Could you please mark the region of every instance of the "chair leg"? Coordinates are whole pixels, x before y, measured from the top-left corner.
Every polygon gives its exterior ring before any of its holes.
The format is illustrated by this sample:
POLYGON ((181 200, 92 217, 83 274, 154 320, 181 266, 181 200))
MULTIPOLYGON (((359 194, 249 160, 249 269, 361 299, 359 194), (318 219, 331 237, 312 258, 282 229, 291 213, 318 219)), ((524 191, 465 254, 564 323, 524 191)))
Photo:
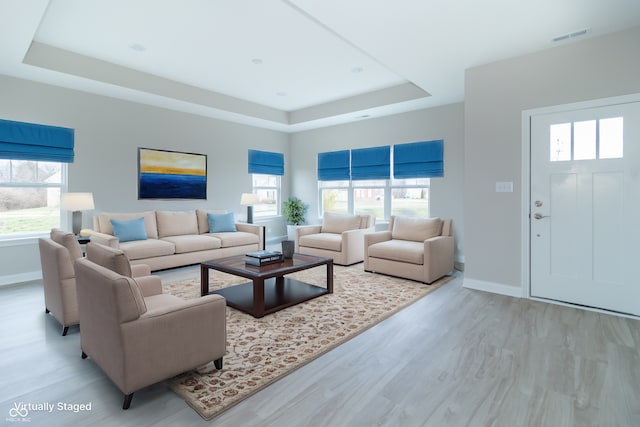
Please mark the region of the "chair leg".
POLYGON ((64 327, 63 326, 62 335, 62 336, 66 336, 68 332, 69 328, 68 326, 64 327))
POLYGON ((214 361, 214 365, 218 370, 222 370, 223 366, 223 357, 220 358, 215 360, 214 361))
POLYGON ((124 396, 123 406, 123 410, 125 410, 129 409, 133 397, 133 393, 131 393, 124 396))
POLYGON ((46 306, 45 308, 45 313, 48 314, 50 313, 50 311, 46 306))
POLYGON ((81 354, 82 359, 86 359, 88 357, 84 351, 82 351, 82 356, 81 354))

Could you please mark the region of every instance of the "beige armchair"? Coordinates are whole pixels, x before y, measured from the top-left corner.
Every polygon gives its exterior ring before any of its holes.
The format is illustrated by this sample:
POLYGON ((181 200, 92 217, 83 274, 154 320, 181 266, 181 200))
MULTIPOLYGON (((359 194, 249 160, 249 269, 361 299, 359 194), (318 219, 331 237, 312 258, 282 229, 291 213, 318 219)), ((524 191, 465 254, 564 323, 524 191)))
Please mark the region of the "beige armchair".
POLYGON ((211 295, 188 301, 166 294, 144 296, 140 287, 136 281, 85 259, 78 259, 75 263, 80 321, 82 358, 90 357, 124 394, 123 409, 128 409, 135 391, 207 363, 213 360, 216 368, 221 369, 226 347, 226 303, 224 298, 218 295, 211 295))
POLYGON ((55 228, 50 231, 50 238, 39 238, 39 248, 42 272, 45 303, 45 312, 53 315, 63 327, 61 335, 66 336, 70 327, 79 323, 78 305, 76 295, 76 282, 73 262, 77 259, 82 257, 82 252, 76 236, 71 233, 67 233, 59 229, 55 228))
POLYGON ((349 265, 364 261, 363 238, 366 233, 374 231, 375 219, 374 215, 342 215, 325 213, 322 225, 301 226, 296 229, 295 252, 323 257, 332 258, 335 264, 344 265, 349 265))
POLYGON ((423 282, 429 284, 454 270, 454 239, 452 229, 452 221, 438 218, 412 218, 396 216, 391 216, 388 230, 365 235, 364 240, 365 251, 364 262, 364 271, 377 272, 423 282))

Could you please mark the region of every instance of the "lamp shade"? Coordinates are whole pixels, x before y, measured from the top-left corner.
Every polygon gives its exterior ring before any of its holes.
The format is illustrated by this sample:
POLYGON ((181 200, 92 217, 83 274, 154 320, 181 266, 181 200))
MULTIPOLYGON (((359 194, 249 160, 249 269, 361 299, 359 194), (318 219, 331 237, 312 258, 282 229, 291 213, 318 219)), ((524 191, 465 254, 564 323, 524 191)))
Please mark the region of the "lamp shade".
POLYGON ((78 193, 63 193, 61 196, 61 209, 71 211, 78 211, 89 210, 94 209, 94 202, 92 193, 76 192, 78 193))
POLYGON ((251 193, 242 193, 240 205, 241 203, 241 206, 248 206, 256 204, 260 201, 258 195, 251 193))

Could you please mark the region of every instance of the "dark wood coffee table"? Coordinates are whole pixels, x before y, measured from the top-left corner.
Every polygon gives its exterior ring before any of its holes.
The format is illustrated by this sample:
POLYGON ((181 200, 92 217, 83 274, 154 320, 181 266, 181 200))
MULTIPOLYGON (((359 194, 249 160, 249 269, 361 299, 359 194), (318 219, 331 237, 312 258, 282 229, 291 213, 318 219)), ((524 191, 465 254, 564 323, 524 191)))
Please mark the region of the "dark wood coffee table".
POLYGON ((261 267, 245 264, 244 255, 235 256, 208 261, 201 264, 201 295, 216 294, 224 296, 228 306, 235 308, 258 318, 296 304, 333 292, 333 259, 308 255, 294 254, 293 259, 286 259, 281 262, 267 265, 261 267), (211 291, 209 289, 209 269, 215 270, 250 279, 250 282, 211 291), (326 288, 321 287, 290 278, 284 275, 320 266, 326 265, 326 288))

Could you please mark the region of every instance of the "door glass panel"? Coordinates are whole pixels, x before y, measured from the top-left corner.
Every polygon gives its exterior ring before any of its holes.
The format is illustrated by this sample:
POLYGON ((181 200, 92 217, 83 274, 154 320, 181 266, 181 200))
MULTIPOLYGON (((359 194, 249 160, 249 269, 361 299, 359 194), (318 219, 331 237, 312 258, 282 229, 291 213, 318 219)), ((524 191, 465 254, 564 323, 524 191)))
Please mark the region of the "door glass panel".
POLYGON ((616 118, 602 119, 600 121, 599 136, 600 141, 599 150, 599 159, 614 158, 623 158, 623 117, 614 117, 616 118))
POLYGON ((574 122, 574 160, 590 160, 596 158, 596 121, 593 120, 586 121, 574 122))
POLYGON ((550 126, 550 161, 567 161, 571 160, 571 123, 563 123, 561 124, 555 124, 550 126))

